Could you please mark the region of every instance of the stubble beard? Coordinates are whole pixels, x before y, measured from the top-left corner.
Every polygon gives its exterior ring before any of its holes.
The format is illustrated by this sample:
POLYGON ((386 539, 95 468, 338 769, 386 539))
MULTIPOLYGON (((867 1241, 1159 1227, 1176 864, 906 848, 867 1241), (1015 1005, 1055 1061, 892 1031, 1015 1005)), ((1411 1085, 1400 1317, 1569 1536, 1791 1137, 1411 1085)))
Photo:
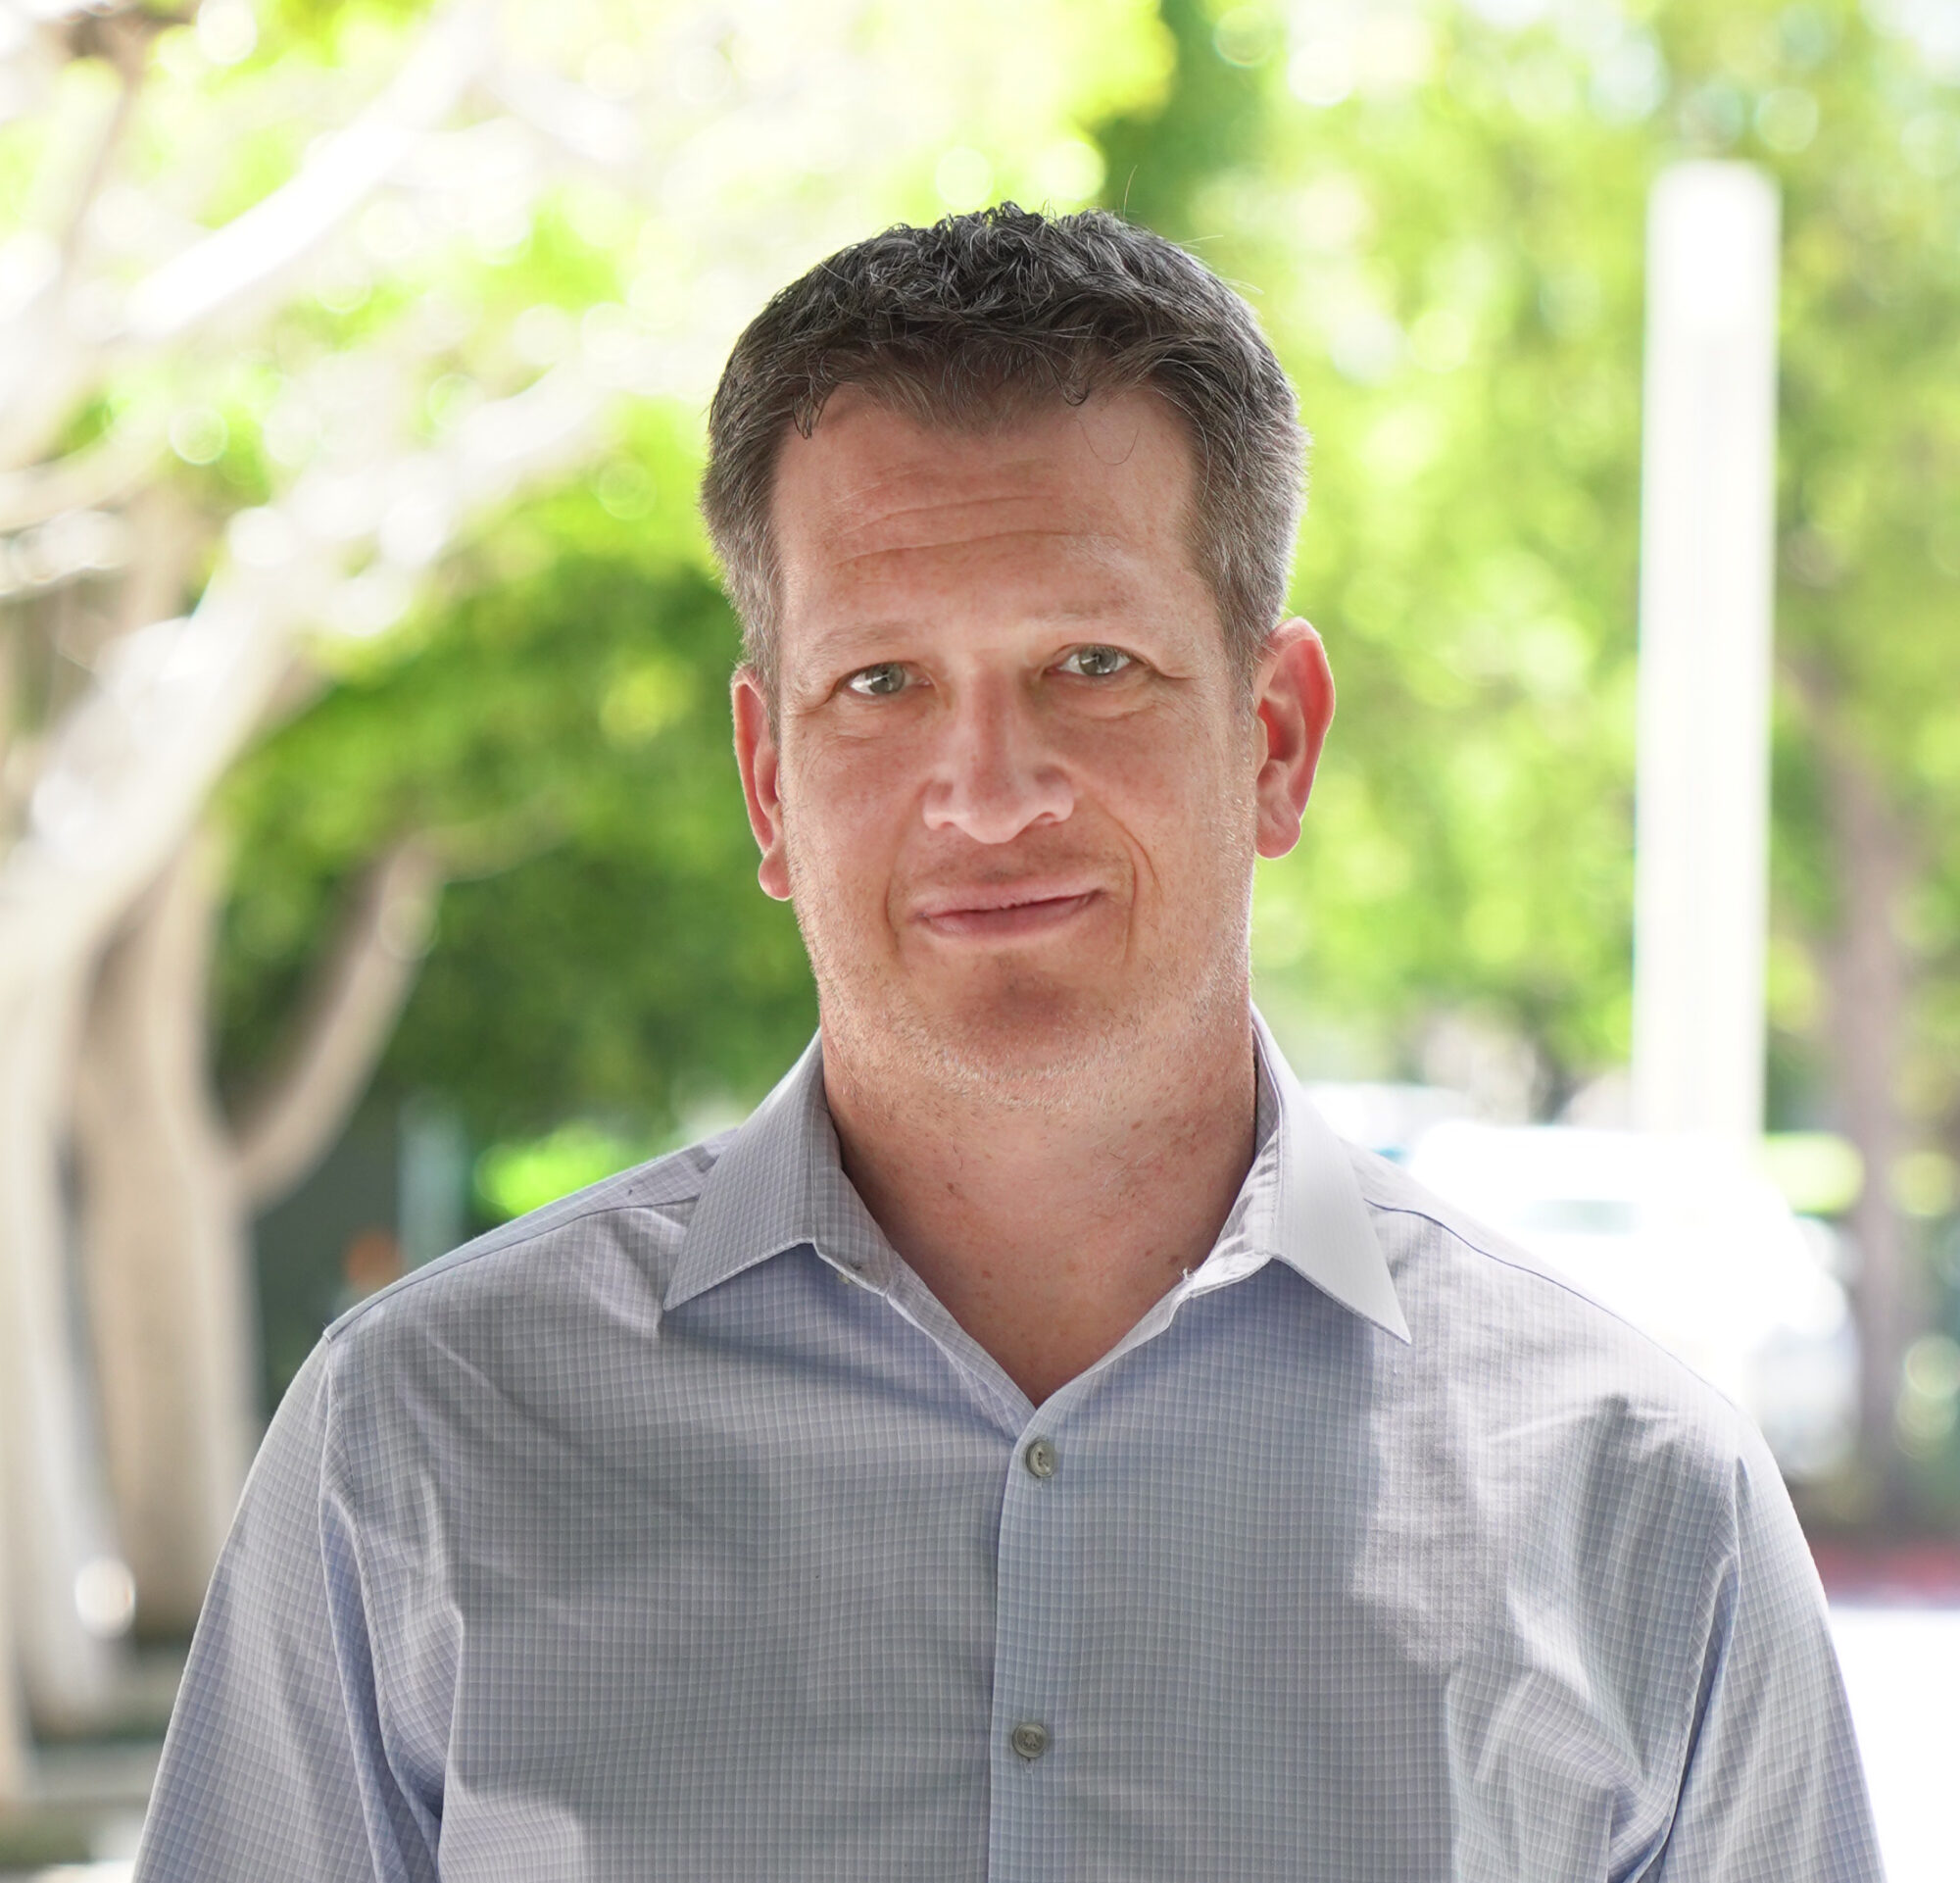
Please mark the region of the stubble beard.
MULTIPOLYGON (((1028 965, 995 964, 985 984, 964 986, 955 1000, 929 1001, 918 987, 849 945, 850 922, 831 923, 832 904, 791 841, 786 847, 793 905, 814 976, 827 1050, 849 1066, 854 1086, 901 1104, 925 1092, 949 1108, 1041 1115, 1060 1120, 1104 1113, 1115 1090, 1173 1088, 1196 1049, 1245 1017, 1250 996, 1249 920, 1239 920, 1184 973, 1127 972, 1107 995, 1028 965)), ((1243 899, 1250 914, 1250 874, 1243 899)))

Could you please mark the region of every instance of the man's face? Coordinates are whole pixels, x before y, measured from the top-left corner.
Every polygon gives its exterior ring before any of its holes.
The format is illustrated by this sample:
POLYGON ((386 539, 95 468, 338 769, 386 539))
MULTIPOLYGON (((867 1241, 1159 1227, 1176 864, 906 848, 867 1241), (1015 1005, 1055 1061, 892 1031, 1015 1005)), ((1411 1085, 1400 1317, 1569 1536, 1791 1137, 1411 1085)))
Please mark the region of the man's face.
POLYGON ((780 567, 779 696, 773 730, 754 677, 737 676, 737 743, 767 893, 793 900, 817 978, 827 1037, 874 1065, 897 1054, 960 1085, 1032 1092, 1179 1041, 1245 1006, 1249 898, 1254 855, 1291 845, 1305 785, 1272 761, 1274 673, 1294 674, 1312 631, 1292 623, 1250 693, 1228 661, 1216 602, 1189 555, 1193 459, 1182 425, 1154 394, 1129 390, 975 431, 925 428, 857 392, 838 395, 809 438, 791 433, 779 459, 773 513, 780 567))

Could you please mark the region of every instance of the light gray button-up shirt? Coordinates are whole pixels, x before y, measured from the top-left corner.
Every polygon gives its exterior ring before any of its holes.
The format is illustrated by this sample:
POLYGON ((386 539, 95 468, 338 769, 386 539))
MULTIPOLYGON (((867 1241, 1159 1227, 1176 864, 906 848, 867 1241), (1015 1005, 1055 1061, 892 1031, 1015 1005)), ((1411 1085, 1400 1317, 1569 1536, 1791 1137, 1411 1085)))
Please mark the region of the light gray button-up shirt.
POLYGON ((1582 1883, 1607 1878, 1812 1883, 1880 1877, 1869 1813, 1817 1580, 1772 1460, 1744 1416, 1650 1342, 1378 1161, 1333 1139, 1260 1026, 1260 1149, 1215 1249, 1106 1356, 1037 1408, 944 1310, 879 1232, 841 1170, 815 1046, 739 1132, 644 1166, 510 1225, 375 1296, 330 1329, 277 1412, 209 1598, 172 1728, 136 1875, 141 1883, 672 1879, 677 1883, 1582 1883))

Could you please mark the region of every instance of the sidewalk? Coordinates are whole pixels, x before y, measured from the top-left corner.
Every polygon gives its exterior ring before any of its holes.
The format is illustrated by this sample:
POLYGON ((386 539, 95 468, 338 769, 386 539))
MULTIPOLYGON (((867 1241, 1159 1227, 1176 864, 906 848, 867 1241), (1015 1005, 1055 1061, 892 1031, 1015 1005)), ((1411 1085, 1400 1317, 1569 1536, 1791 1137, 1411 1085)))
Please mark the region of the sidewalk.
POLYGON ((132 1659, 104 1732, 88 1738, 40 1744, 35 1753, 32 1794, 24 1808, 0 1811, 0 1879, 56 1879, 68 1883, 115 1883, 128 1875, 182 1664, 181 1649, 148 1650, 132 1659))

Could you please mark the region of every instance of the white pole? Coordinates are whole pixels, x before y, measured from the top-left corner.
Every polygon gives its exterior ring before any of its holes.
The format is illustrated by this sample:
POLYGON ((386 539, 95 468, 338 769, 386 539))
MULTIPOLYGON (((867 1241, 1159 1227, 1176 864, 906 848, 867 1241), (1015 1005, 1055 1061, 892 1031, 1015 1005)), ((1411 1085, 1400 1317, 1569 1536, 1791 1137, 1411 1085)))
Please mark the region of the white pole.
POLYGON ((1762 1131, 1770 687, 1774 563, 1776 339, 1780 207, 1773 183, 1753 166, 1696 161, 1670 168, 1655 184, 1649 212, 1640 642, 1633 1065, 1634 1116, 1641 1129, 1700 1133, 1748 1146, 1762 1131))

